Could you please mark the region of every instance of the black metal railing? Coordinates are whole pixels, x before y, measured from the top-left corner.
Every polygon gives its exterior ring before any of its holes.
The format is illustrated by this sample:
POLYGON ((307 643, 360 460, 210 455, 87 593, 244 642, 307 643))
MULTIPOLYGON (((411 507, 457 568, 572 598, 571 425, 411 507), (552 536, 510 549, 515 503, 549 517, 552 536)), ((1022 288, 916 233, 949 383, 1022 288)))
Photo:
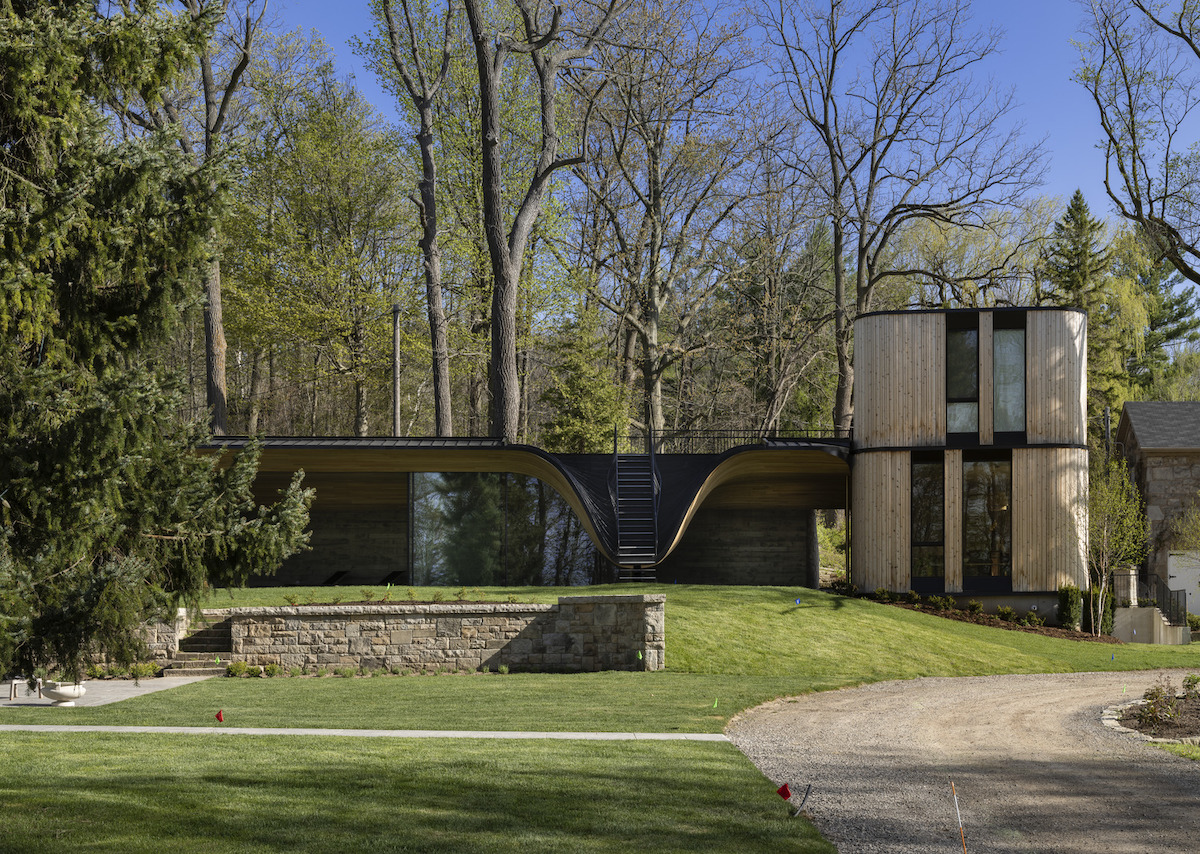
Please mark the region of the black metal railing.
POLYGON ((637 430, 626 434, 621 434, 614 430, 614 453, 648 453, 652 449, 659 454, 720 454, 736 447, 759 445, 778 445, 796 442, 849 438, 849 431, 827 428, 779 430, 769 435, 747 430, 702 430, 651 432, 637 430))
POLYGON ((1157 606, 1160 611, 1167 619, 1172 626, 1187 626, 1186 590, 1170 590, 1163 582, 1157 586, 1157 606))

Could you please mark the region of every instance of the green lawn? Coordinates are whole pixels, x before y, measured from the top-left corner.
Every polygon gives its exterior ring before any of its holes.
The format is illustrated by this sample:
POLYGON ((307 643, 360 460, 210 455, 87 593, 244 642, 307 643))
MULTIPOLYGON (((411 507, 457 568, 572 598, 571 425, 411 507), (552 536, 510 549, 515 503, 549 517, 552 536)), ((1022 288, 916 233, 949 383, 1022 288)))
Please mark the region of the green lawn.
MULTIPOLYGON (((7 763, 0 764, 0 810, 15 850, 41 850, 45 834, 69 816, 110 836, 90 850, 156 850, 166 837, 178 851, 339 850, 594 850, 829 851, 803 819, 792 820, 768 782, 730 745, 678 743, 388 741, 327 738, 30 735, 5 733, 7 763)), ((600 731, 720 732, 733 714, 771 698, 886 679, 934 676, 1200 667, 1200 644, 1184 647, 1079 643, 949 621, 921 613, 802 589, 626 585, 569 592, 666 592, 667 671, 656 673, 457 675, 361 678, 211 680, 105 707, 3 709, 0 723, 28 722, 219 726, 212 715, 221 707, 229 726, 600 731)), ((308 598, 308 591, 258 589, 214 596, 213 606, 286 604, 285 594, 308 598)), ((482 590, 485 599, 554 602, 563 590, 482 590)), ((311 596, 361 599, 359 589, 323 589, 311 596)))
POLYGON ((146 736, 5 733, 5 760, 0 769, 0 814, 5 818, 0 850, 28 852, 239 852, 510 852, 683 852, 708 851, 828 853, 834 851, 805 820, 793 820, 772 788, 737 750, 728 744, 668 743, 395 741, 334 738, 146 736))

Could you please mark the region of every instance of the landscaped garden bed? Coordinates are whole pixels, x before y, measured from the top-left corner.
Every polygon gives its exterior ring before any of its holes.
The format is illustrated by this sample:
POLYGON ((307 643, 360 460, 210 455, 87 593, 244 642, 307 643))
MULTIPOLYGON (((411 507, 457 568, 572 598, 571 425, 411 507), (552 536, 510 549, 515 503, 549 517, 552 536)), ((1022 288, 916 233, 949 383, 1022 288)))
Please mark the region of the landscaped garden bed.
POLYGON ((1164 677, 1144 694, 1142 702, 1126 709, 1121 718, 1122 725, 1158 739, 1179 739, 1200 737, 1200 676, 1193 674, 1183 678, 1182 692, 1178 691, 1168 677, 1164 677))

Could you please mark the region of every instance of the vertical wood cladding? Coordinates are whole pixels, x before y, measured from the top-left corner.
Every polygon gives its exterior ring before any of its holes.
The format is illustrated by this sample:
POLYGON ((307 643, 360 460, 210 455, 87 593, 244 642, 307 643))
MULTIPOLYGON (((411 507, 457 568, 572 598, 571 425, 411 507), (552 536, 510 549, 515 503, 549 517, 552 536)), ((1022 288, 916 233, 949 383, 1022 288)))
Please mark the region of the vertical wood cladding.
POLYGON ((860 454, 854 458, 852 473, 854 513, 852 525, 853 580, 860 589, 870 591, 882 587, 892 591, 903 592, 910 589, 911 537, 911 454, 907 451, 886 451, 860 454))
POLYGON ((946 436, 945 373, 945 315, 938 313, 896 313, 875 315, 858 319, 855 324, 855 356, 856 366, 854 392, 855 446, 865 448, 943 445, 946 436))
POLYGON ((1013 591, 1018 592, 1055 590, 1065 583, 1086 587, 1087 511, 1088 487, 1087 479, 1088 451, 1078 448, 1023 448, 1013 450, 1013 591))
POLYGON ((979 314, 979 440, 981 445, 989 445, 993 443, 994 427, 994 389, 993 364, 994 358, 993 313, 985 311, 979 314))
POLYGON ((1087 368, 1086 315, 1073 311, 1030 311, 1027 317, 1027 351, 1030 355, 1027 365, 1027 436, 1029 444, 1086 444, 1086 372, 1087 368))
POLYGON ((963 588, 963 532, 962 528, 963 516, 962 500, 963 488, 963 450, 948 450, 945 455, 945 590, 949 593, 961 593, 963 588))

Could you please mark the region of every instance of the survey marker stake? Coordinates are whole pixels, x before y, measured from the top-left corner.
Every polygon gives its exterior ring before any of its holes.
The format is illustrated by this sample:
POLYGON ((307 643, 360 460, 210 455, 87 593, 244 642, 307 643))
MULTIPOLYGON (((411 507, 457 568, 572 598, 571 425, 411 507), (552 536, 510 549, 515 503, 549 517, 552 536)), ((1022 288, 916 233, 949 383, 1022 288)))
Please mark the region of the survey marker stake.
POLYGON ((794 818, 799 816, 803 810, 804 805, 811 793, 812 787, 810 783, 806 789, 804 796, 792 816, 794 818))
POLYGON ((956 792, 952 779, 948 778, 952 787, 952 791, 960 832, 960 837, 962 844, 964 854, 966 854, 967 850, 965 840, 965 834, 964 830, 956 792))

